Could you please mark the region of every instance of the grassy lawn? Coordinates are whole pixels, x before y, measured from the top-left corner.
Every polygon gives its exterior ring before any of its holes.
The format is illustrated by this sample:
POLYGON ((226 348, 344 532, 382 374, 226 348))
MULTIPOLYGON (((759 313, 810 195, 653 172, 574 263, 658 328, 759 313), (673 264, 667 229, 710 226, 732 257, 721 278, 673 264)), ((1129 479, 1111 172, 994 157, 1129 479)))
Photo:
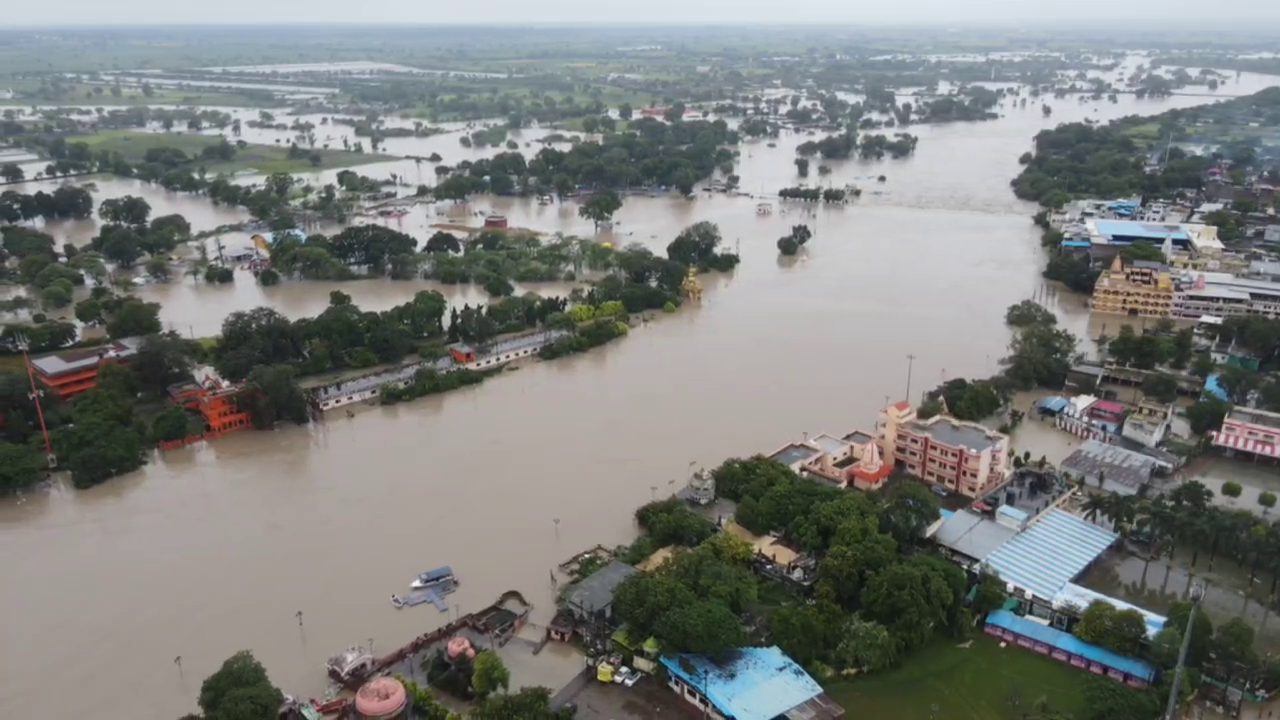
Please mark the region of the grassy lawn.
POLYGON ((1082 690, 1090 674, 1024 649, 1014 647, 1000 648, 997 642, 985 636, 978 636, 968 649, 949 643, 933 645, 917 653, 902 667, 888 673, 832 684, 826 689, 829 695, 844 706, 851 716, 890 720, 1018 720, 1039 698, 1044 698, 1051 709, 1082 715, 1083 709, 1082 690), (1014 690, 1020 693, 1020 705, 1017 709, 1008 703, 1014 690))
POLYGON ((1135 138, 1156 139, 1159 135, 1160 127, 1158 123, 1150 122, 1137 125, 1125 131, 1125 134, 1135 138))
MULTIPOLYGON (((322 159, 319 165, 314 165, 307 159, 289 159, 287 146, 250 144, 238 150, 233 161, 206 164, 206 168, 211 174, 255 171, 266 174, 278 172, 303 172, 320 168, 340 168, 397 159, 390 155, 316 149, 322 159)), ((142 161, 148 149, 162 147, 179 148, 188 155, 197 156, 203 148, 218 143, 218 138, 205 135, 181 133, 144 133, 127 130, 108 130, 73 139, 85 142, 95 151, 108 150, 121 153, 131 164, 142 161)))

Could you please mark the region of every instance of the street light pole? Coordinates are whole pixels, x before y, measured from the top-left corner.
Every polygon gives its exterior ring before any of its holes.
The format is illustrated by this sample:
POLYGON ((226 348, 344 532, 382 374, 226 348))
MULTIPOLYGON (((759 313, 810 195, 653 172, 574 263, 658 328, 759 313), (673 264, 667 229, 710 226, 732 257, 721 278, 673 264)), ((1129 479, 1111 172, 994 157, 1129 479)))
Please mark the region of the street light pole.
POLYGON ((1168 700, 1165 712, 1162 716, 1163 720, 1176 720, 1176 712, 1179 690, 1185 671, 1185 665, 1193 629, 1194 621, 1204 595, 1204 588, 1202 584, 1194 583, 1189 591, 1192 602, 1184 632, 1168 700))
POLYGON ((911 403, 911 396, 910 392, 912 376, 913 365, 916 358, 915 354, 907 354, 908 364, 908 369, 906 389, 906 397, 904 398, 906 402, 911 403))
POLYGON ((25 335, 19 335, 16 339, 23 352, 24 363, 28 372, 31 391, 29 397, 35 405, 45 445, 47 466, 51 470, 56 468, 57 463, 56 456, 53 451, 40 399, 43 393, 37 386, 28 352, 29 344, 25 335))

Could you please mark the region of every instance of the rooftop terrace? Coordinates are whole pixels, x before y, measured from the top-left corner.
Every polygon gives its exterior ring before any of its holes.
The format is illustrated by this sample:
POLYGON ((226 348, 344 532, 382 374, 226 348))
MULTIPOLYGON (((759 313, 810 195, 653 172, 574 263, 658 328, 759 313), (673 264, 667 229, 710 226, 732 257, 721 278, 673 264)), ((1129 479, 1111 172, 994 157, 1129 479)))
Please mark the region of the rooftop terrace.
POLYGON ((990 435, 991 431, 968 424, 962 424, 949 418, 940 416, 929 420, 908 423, 906 427, 911 432, 928 435, 937 442, 954 447, 962 447, 976 453, 982 452, 993 446, 994 442, 990 435))
POLYGON ((769 459, 773 460, 783 465, 788 466, 807 460, 819 454, 821 450, 798 443, 791 443, 769 456, 769 459))
POLYGON ((1248 408, 1243 408, 1237 407, 1232 409, 1228 416, 1228 419, 1246 423, 1280 429, 1280 414, 1248 408))

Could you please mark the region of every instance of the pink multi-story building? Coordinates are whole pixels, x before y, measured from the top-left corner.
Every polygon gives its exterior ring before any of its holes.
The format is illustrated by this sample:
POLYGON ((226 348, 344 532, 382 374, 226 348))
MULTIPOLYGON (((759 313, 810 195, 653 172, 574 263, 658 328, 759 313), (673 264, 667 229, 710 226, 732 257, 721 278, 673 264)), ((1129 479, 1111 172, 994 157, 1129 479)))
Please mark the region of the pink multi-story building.
POLYGON ((1008 451, 1009 437, 976 423, 961 421, 942 414, 926 420, 918 420, 914 408, 906 401, 889 406, 881 412, 878 436, 885 461, 929 482, 969 497, 984 497, 1003 483, 1009 471, 1008 451))

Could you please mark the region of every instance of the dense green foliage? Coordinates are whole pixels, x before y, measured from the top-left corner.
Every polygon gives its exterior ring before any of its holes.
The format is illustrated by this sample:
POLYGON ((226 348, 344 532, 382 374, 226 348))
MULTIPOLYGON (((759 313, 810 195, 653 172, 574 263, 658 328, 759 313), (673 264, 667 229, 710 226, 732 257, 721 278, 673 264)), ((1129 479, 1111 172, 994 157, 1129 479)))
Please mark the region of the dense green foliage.
POLYGON ((276 716, 285 699, 283 693, 271 683, 264 667, 246 650, 234 654, 224 662, 220 669, 205 679, 201 686, 198 701, 204 720, 260 720, 276 716))
POLYGON ((419 370, 414 376, 412 382, 404 388, 394 385, 387 385, 382 388, 379 395, 381 405, 388 405, 450 391, 462 387, 481 383, 487 375, 483 372, 462 368, 443 373, 430 369, 419 370))
POLYGON ((93 215, 93 199, 89 191, 81 186, 63 185, 50 192, 41 190, 29 195, 11 190, 0 192, 0 222, 11 224, 30 221, 36 218, 53 219, 87 219, 93 215))
POLYGON ((578 189, 597 191, 660 187, 674 188, 686 195, 692 192, 694 184, 711 176, 718 167, 733 160, 733 152, 723 146, 738 143, 738 135, 723 121, 688 120, 669 123, 646 117, 630 123, 625 132, 605 134, 601 141, 579 142, 567 151, 545 146, 527 160, 519 151, 507 151, 454 168, 435 188, 434 195, 439 200, 461 200, 473 193, 491 193, 499 195, 548 195, 554 193, 563 197, 578 189))
POLYGON ((440 294, 432 291, 421 291, 409 302, 381 313, 365 313, 353 304, 345 293, 334 291, 328 308, 318 316, 291 321, 268 307, 233 313, 224 321, 222 334, 213 352, 215 365, 224 376, 233 380, 244 379, 256 365, 294 364, 303 375, 348 367, 363 367, 400 360, 414 348, 417 341, 444 335, 443 319, 446 302, 440 294))
POLYGON ((785 256, 795 256, 799 251, 812 237, 812 232, 807 225, 794 225, 788 234, 780 238, 777 242, 777 246, 781 254, 785 256))
POLYGON ((615 609, 638 633, 655 635, 665 650, 721 655, 744 643, 743 623, 763 619, 768 642, 776 643, 801 663, 823 662, 843 667, 876 670, 888 668, 939 631, 962 635, 969 628, 962 605, 970 583, 963 572, 947 561, 923 553, 907 558, 898 551, 919 548, 925 527, 938 518, 937 505, 925 486, 905 482, 878 498, 844 492, 796 477, 789 469, 762 457, 728 461, 715 470, 718 495, 738 502, 735 521, 758 535, 772 534, 820 558, 813 602, 785 602, 757 608, 760 581, 747 566, 753 557, 749 547, 728 533, 710 534, 714 528, 673 499, 647 505, 636 514, 647 535, 641 540, 645 554, 666 543, 681 547, 654 572, 637 575, 623 583, 615 599, 615 609))
POLYGON ((626 335, 628 331, 627 323, 608 318, 586 322, 577 327, 571 335, 559 339, 541 350, 538 355, 544 359, 551 359, 584 352, 626 335))
POLYGON ((1275 113, 1280 107, 1280 88, 1269 88, 1258 93, 1210 106, 1172 110, 1150 118, 1131 116, 1100 126, 1081 123, 1068 123, 1036 134, 1034 156, 1011 184, 1018 197, 1039 202, 1048 207, 1060 207, 1074 197, 1084 196, 1110 198, 1198 189, 1203 187, 1206 171, 1214 161, 1210 156, 1189 155, 1177 148, 1170 150, 1156 172, 1147 172, 1146 163, 1156 144, 1174 136, 1183 138, 1199 121, 1230 116, 1242 125, 1262 113, 1275 113), (1159 129, 1155 138, 1144 140, 1135 128, 1154 125, 1159 129))

